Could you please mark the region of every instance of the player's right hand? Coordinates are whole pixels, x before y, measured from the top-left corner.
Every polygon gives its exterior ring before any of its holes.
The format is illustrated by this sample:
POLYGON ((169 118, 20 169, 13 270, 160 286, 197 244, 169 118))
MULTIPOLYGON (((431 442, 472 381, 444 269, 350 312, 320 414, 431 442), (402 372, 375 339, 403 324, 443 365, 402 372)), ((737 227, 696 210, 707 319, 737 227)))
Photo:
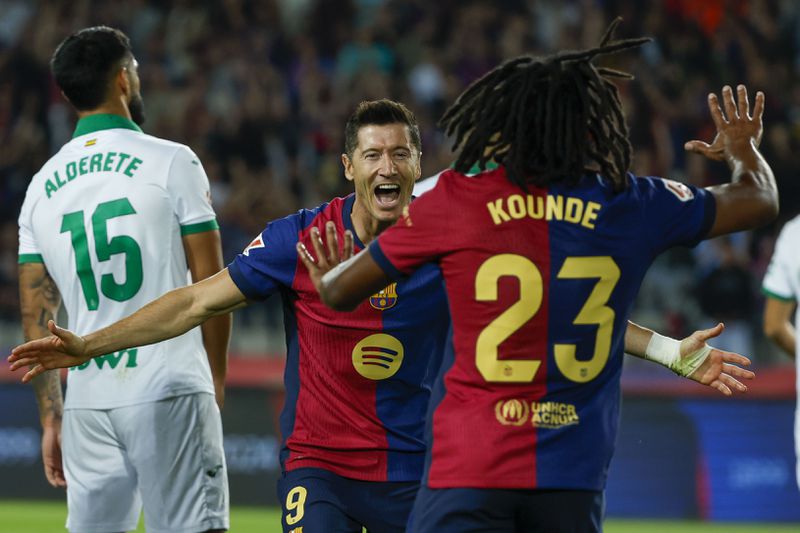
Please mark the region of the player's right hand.
POLYGON ((8 358, 11 370, 14 371, 27 366, 31 366, 30 370, 23 376, 22 381, 25 383, 48 370, 59 368, 65 368, 81 364, 92 358, 86 354, 86 344, 84 339, 71 331, 57 326, 51 319, 48 323, 48 328, 52 335, 48 337, 31 341, 16 347, 8 358))
POLYGON ((42 452, 42 459, 46 478, 50 485, 57 488, 66 488, 66 483, 63 466, 61 447, 61 424, 60 420, 56 425, 46 424, 43 427, 41 450, 42 452))
POLYGON ((750 111, 746 86, 739 84, 737 88, 737 103, 734 99, 732 87, 725 85, 722 90, 722 96, 724 111, 720 108, 719 102, 716 94, 712 93, 708 94, 708 104, 711 115, 717 130, 716 136, 711 144, 698 140, 689 141, 684 145, 687 151, 698 153, 713 160, 726 161, 731 165, 738 159, 743 150, 749 150, 752 146, 759 147, 763 133, 763 124, 762 120, 765 96, 762 91, 757 92, 752 117, 750 111))

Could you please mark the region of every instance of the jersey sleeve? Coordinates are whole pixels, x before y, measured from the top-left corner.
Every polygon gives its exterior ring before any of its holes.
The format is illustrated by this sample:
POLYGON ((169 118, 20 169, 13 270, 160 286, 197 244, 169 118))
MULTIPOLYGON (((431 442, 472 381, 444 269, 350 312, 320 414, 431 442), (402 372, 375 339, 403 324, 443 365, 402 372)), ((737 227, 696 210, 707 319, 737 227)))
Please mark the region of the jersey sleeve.
POLYGON ((640 197, 642 218, 641 222, 646 231, 648 239, 647 243, 656 254, 668 248, 679 245, 693 247, 706 237, 712 226, 716 215, 716 204, 713 194, 707 190, 667 179, 648 177, 643 178, 633 178, 640 197))
POLYGON ((776 243, 775 250, 765 275, 762 285, 762 292, 769 297, 788 302, 795 301, 797 297, 796 291, 791 282, 797 274, 796 258, 797 226, 786 225, 781 233, 776 243))
POLYGON ((397 279, 409 274, 425 263, 434 261, 445 252, 444 241, 447 232, 447 196, 444 192, 444 180, 440 178, 436 186, 412 202, 406 209, 396 224, 385 231, 367 248, 378 265, 392 278, 397 279))
POLYGON ((292 215, 272 222, 229 264, 228 269, 232 279, 242 293, 249 299, 262 300, 279 290, 282 286, 291 287, 297 267, 298 258, 295 247, 300 230, 300 215, 292 215))
POLYGON ((33 203, 30 188, 22 206, 18 220, 19 234, 18 263, 43 263, 43 259, 40 248, 36 241, 32 227, 32 207, 33 203))
POLYGON ((181 234, 185 235, 219 229, 215 214, 211 204, 210 189, 208 178, 198 157, 187 147, 181 146, 174 155, 169 168, 167 180, 167 189, 181 229, 181 234))

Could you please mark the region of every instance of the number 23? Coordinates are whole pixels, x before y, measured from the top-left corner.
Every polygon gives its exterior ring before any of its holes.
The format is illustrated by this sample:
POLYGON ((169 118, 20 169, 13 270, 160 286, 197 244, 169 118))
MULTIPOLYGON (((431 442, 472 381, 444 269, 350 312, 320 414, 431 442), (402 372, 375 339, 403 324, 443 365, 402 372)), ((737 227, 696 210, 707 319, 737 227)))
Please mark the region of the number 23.
MULTIPOLYGON (((478 336, 476 347, 476 365, 483 378, 490 382, 523 383, 532 382, 542 361, 536 360, 502 360, 498 359, 499 345, 524 325, 538 312, 543 300, 543 280, 540 271, 530 259, 516 254, 501 254, 488 258, 478 269, 475 280, 475 297, 477 301, 496 301, 498 297, 498 280, 505 275, 519 279, 520 291, 519 299, 485 327, 478 336)), ((573 323, 577 325, 598 325, 593 356, 588 361, 576 360, 576 344, 554 344, 554 353, 556 364, 564 376, 575 382, 587 382, 597 377, 607 363, 610 351, 615 311, 606 305, 620 277, 620 269, 610 256, 594 257, 567 257, 558 274, 559 279, 576 279, 599 278, 597 282, 573 323)))

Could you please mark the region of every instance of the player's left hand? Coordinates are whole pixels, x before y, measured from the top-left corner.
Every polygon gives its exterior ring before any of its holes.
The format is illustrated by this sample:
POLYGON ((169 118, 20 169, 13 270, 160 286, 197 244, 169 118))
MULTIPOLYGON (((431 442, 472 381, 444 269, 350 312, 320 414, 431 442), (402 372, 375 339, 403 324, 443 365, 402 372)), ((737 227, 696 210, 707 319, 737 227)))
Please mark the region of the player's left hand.
POLYGON ((315 288, 320 291, 322 277, 335 267, 353 256, 354 248, 354 240, 352 232, 348 230, 344 232, 343 245, 340 253, 339 240, 335 225, 332 221, 327 221, 325 228, 325 243, 317 226, 310 229, 310 240, 315 252, 313 256, 302 242, 298 242, 296 246, 298 254, 308 271, 315 288))
POLYGON ((58 326, 51 319, 48 323, 48 328, 52 335, 47 337, 30 341, 14 348, 7 360, 11 363, 10 368, 13 372, 23 367, 31 366, 30 370, 22 377, 22 382, 26 383, 35 377, 51 369, 77 366, 91 359, 86 353, 86 342, 82 337, 67 329, 58 326))
POLYGON ((762 91, 757 92, 754 106, 751 115, 746 86, 739 84, 736 89, 736 94, 734 98, 733 89, 727 85, 722 88, 722 99, 724 110, 720 108, 719 99, 715 93, 709 93, 708 98, 708 104, 711 116, 717 129, 717 134, 711 144, 698 140, 692 140, 685 143, 685 150, 703 155, 710 159, 718 161, 727 161, 730 165, 734 164, 742 147, 752 145, 758 148, 763 135, 763 116, 765 96, 762 91))
MULTIPOLYGON (((686 377, 700 383, 716 389, 726 396, 730 396, 735 392, 743 393, 747 391, 747 386, 740 381, 740 379, 754 379, 755 373, 736 365, 750 366, 750 360, 746 357, 738 354, 717 349, 712 347, 711 351, 701 366, 686 377)), ((684 357, 702 348, 707 341, 721 334, 724 329, 724 325, 720 323, 713 328, 697 331, 681 341, 680 350, 681 356, 684 357)))

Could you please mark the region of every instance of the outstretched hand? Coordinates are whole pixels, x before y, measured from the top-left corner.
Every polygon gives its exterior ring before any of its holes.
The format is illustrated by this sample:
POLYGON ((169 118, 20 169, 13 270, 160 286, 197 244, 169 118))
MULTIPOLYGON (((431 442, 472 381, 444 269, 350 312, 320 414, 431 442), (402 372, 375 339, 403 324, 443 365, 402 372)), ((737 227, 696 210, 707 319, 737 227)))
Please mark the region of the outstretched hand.
MULTIPOLYGON (((750 366, 750 360, 742 355, 717 349, 712 347, 708 356, 702 364, 693 372, 686 377, 690 379, 718 390, 726 396, 730 396, 735 392, 745 393, 748 388, 739 379, 753 379, 756 375, 752 372, 735 365, 750 366)), ((696 331, 691 335, 681 341, 680 354, 684 357, 702 348, 708 340, 720 335, 724 329, 724 325, 720 323, 710 329, 696 331)))
POLYGON ((48 370, 76 366, 92 358, 86 354, 86 344, 83 338, 68 330, 57 326, 54 321, 50 320, 47 326, 52 335, 47 337, 30 341, 14 348, 7 360, 11 363, 10 368, 13 372, 23 367, 31 366, 30 370, 23 376, 22 381, 25 383, 48 370))
POLYGON ((344 242, 342 251, 340 254, 339 239, 335 225, 332 221, 328 221, 325 226, 326 242, 323 241, 318 227, 312 227, 310 231, 310 240, 315 252, 313 256, 302 242, 298 242, 296 246, 298 254, 309 273, 311 279, 318 292, 320 291, 322 277, 328 272, 341 263, 354 255, 354 240, 352 232, 348 230, 344 232, 344 242))
POLYGON ((711 144, 698 140, 687 141, 684 148, 688 151, 698 153, 713 160, 730 162, 732 157, 740 147, 749 145, 753 143, 755 147, 759 146, 763 133, 763 125, 762 118, 764 107, 764 93, 760 91, 756 93, 755 103, 751 117, 746 86, 742 85, 737 86, 737 103, 734 99, 732 87, 725 85, 722 90, 724 113, 720 107, 717 95, 713 93, 708 94, 708 104, 712 118, 717 130, 716 136, 711 144))

